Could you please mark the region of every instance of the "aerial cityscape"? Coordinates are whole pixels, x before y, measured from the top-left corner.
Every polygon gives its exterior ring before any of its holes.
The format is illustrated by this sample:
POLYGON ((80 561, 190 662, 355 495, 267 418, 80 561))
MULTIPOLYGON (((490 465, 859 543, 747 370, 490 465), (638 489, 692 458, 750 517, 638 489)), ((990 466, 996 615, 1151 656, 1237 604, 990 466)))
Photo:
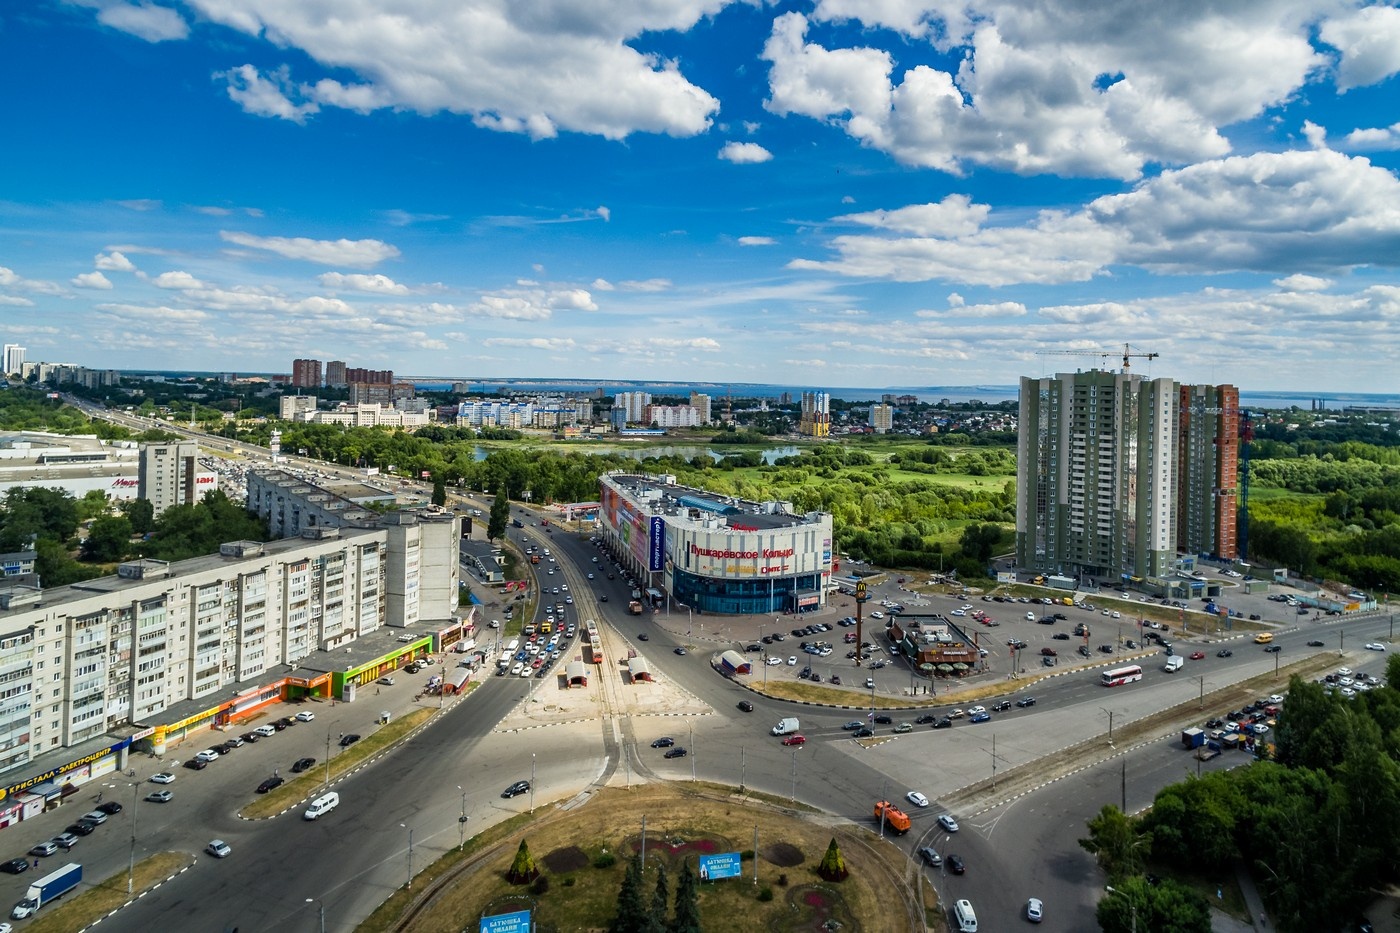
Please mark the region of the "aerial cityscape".
POLYGON ((989 930, 1400 931, 1400 677, 1390 593, 1400 591, 1400 283, 1400 9, 1386 3, 1142 5, 718 0, 529 4, 490 0, 58 0, 0 13, 9 120, 0 278, 0 896, 14 904, 0 930, 442 931, 989 930))

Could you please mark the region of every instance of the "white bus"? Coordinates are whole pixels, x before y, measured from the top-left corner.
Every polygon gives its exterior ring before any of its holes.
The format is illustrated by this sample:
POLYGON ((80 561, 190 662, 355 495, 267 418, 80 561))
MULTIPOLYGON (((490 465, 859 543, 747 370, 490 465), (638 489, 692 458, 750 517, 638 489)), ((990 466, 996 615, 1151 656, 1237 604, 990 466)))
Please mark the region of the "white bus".
POLYGON ((1102 685, 1108 687, 1116 686, 1142 680, 1142 667, 1134 665, 1103 672, 1101 676, 1102 685))

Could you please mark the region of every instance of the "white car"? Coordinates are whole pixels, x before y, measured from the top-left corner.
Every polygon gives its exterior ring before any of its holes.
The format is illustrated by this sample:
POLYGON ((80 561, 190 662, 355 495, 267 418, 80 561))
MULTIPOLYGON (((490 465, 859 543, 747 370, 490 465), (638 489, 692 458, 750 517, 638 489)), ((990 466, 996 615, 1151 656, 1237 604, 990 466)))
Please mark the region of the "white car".
POLYGON ((955 609, 950 612, 950 615, 958 617, 962 617, 966 616, 966 612, 961 609, 955 609))
POLYGON ((944 830, 950 833, 957 832, 959 828, 958 824, 954 818, 950 815, 945 813, 938 816, 938 821, 944 830))
POLYGON ((970 707, 967 711, 968 715, 975 715, 987 712, 986 708, 977 704, 976 706, 970 707))
POLYGON ((1365 643, 1365 647, 1367 650, 1378 651, 1386 651, 1385 646, 1381 643, 1377 642, 1365 643))
POLYGON ((765 659, 765 664, 769 666, 778 666, 783 663, 781 658, 771 656, 765 659))
POLYGON ((790 666, 795 666, 797 663, 797 656, 789 656, 787 663, 790 666))
POLYGON ((961 606, 960 605, 960 609, 965 612, 969 611, 974 607, 970 604, 965 604, 961 606))
POLYGON ((1278 705, 1284 703, 1284 698, 1282 695, 1274 694, 1268 697, 1269 704, 1278 705))
POLYGON ((921 793, 916 791, 911 791, 906 794, 906 799, 914 805, 922 808, 929 806, 929 801, 927 797, 921 793))
POLYGON ((1025 617, 1027 621, 1035 621, 1037 616, 1032 612, 1025 613, 1025 617))
POLYGON ((1345 667, 1338 669, 1337 674, 1341 676, 1349 676, 1353 673, 1351 669, 1345 667))
POLYGON ((1039 923, 1043 921, 1043 904, 1041 900, 1037 898, 1030 898, 1027 903, 1026 908, 1026 917, 1028 921, 1035 923, 1039 923))
POLYGON ((216 858, 224 858, 231 854, 231 849, 227 843, 221 840, 215 839, 210 842, 206 848, 207 852, 216 858))
POLYGON ((315 718, 315 714, 310 711, 303 710, 295 714, 295 719, 300 722, 312 722, 315 718))
POLYGON ((150 782, 160 784, 172 784, 176 779, 176 774, 168 772, 161 772, 151 776, 150 782))
POLYGON ((870 617, 873 619, 879 620, 884 618, 884 613, 878 610, 870 612, 870 617))

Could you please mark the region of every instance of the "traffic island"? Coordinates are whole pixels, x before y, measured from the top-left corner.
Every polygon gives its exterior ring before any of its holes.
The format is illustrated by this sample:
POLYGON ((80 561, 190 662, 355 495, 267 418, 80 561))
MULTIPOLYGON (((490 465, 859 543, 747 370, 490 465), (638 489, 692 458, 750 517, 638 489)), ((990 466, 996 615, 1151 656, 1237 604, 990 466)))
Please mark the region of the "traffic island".
POLYGON ((696 899, 702 929, 733 929, 739 916, 745 929, 813 930, 834 919, 845 931, 902 932, 919 926, 923 909, 907 881, 910 863, 906 853, 877 837, 870 827, 844 823, 762 795, 735 796, 732 787, 702 784, 691 786, 658 783, 625 789, 603 788, 572 809, 539 808, 533 817, 523 814, 470 839, 464 852, 451 851, 416 879, 411 893, 401 889, 359 927, 365 931, 393 930, 405 933, 456 933, 486 915, 529 907, 538 930, 607 929, 618 911, 619 893, 629 861, 642 854, 642 818, 646 818, 644 897, 649 900, 661 865, 674 892, 684 865, 699 875, 701 856, 737 853, 739 876, 699 881, 696 899), (534 862, 542 874, 524 890, 506 880, 522 841, 541 856, 534 862), (825 882, 818 872, 834 838, 847 876, 841 882, 825 882))

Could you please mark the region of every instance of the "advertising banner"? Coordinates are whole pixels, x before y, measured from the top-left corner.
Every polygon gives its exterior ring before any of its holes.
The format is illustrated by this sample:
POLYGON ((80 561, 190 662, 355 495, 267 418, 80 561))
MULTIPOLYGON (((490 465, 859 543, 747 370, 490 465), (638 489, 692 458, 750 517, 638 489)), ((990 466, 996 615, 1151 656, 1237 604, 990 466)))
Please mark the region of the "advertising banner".
POLYGON ((736 852, 707 855, 701 855, 699 859, 699 876, 701 881, 710 881, 728 878, 737 878, 741 876, 741 862, 740 853, 736 852))
POLYGON ((649 554, 648 569, 653 572, 664 570, 665 552, 665 524, 664 519, 658 516, 651 516, 650 521, 648 545, 649 554))
POLYGON ((531 933, 530 910, 512 913, 489 916, 483 916, 479 923, 479 933, 531 933))

